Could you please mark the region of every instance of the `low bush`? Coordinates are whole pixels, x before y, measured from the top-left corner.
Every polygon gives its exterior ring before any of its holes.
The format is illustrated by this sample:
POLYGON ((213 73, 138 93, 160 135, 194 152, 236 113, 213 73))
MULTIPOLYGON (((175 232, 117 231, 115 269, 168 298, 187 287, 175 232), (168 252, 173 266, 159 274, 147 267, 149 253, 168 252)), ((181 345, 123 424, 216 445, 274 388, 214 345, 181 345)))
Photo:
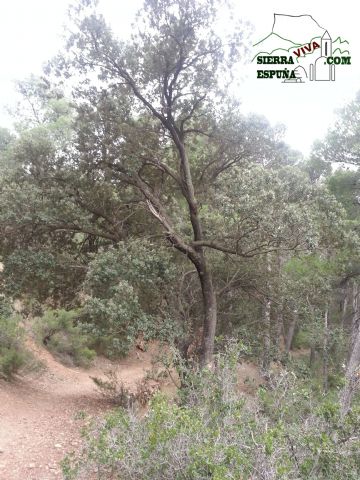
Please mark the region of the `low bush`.
POLYGON ((145 406, 159 389, 160 385, 158 381, 155 381, 148 378, 144 378, 137 382, 135 391, 130 390, 118 376, 116 372, 112 370, 105 372, 105 379, 95 377, 91 377, 97 387, 98 391, 106 400, 115 405, 127 408, 141 406, 145 406))
POLYGON ((292 348, 295 349, 306 348, 310 348, 312 339, 311 338, 311 332, 306 331, 308 330, 302 329, 304 330, 298 330, 294 336, 292 343, 292 348))
POLYGON ((10 308, 1 301, 0 310, 0 377, 10 381, 21 368, 25 366, 29 358, 29 355, 26 350, 24 344, 24 331, 20 324, 20 317, 13 315, 10 308))
POLYGON ((126 355, 134 343, 137 335, 141 332, 140 325, 143 327, 149 320, 140 308, 137 296, 132 286, 125 281, 121 281, 111 289, 112 298, 105 298, 91 297, 86 300, 82 313, 81 321, 84 329, 94 338, 96 350, 100 353, 110 358, 122 357, 126 355))
POLYGON ((86 433, 86 447, 80 459, 67 457, 63 464, 65 479, 88 479, 94 471, 98 479, 139 480, 210 480, 240 479, 245 480, 299 480, 354 480, 360 478, 359 438, 360 409, 354 408, 344 421, 340 421, 338 405, 328 397, 316 402, 310 390, 299 383, 294 374, 285 371, 260 388, 258 398, 250 401, 239 394, 237 386, 237 349, 233 346, 224 353, 217 355, 214 368, 189 372, 184 376, 186 380, 178 403, 171 403, 161 394, 155 395, 145 416, 137 416, 130 410, 120 409, 111 414, 104 420, 92 426, 86 433))
POLYGON ((175 275, 173 263, 168 249, 160 248, 146 241, 130 239, 126 243, 121 242, 114 248, 99 252, 90 263, 83 286, 85 297, 82 313, 81 322, 85 329, 94 338, 96 350, 110 358, 117 358, 125 356, 133 346, 137 338, 141 335, 146 340, 168 338, 174 331, 174 322, 168 309, 164 307, 164 292, 169 290, 175 275))
POLYGON ((97 377, 91 377, 95 384, 100 394, 109 402, 117 406, 120 406, 126 408, 132 407, 135 399, 133 394, 118 377, 114 371, 110 370, 104 373, 105 379, 97 377))
POLYGON ((96 355, 95 351, 91 349, 92 339, 88 334, 84 332, 82 326, 78 322, 79 312, 75 311, 57 310, 47 310, 42 317, 38 317, 34 323, 34 329, 38 338, 45 347, 55 356, 59 358, 62 362, 67 364, 88 367, 96 355))

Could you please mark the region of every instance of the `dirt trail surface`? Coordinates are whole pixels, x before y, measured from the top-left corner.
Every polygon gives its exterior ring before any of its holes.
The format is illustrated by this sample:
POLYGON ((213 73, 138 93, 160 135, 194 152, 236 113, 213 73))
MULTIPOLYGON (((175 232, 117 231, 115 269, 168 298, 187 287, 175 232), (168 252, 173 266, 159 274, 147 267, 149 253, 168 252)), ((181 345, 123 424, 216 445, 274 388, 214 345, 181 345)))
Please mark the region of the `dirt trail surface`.
MULTIPOLYGON (((30 342, 30 347, 37 359, 41 361, 45 369, 25 376, 10 384, 0 380, 0 480, 49 480, 62 478, 59 462, 67 452, 80 450, 81 446, 79 431, 83 421, 79 420, 79 412, 84 412, 87 418, 103 414, 109 407, 99 395, 90 376, 102 376, 103 372, 115 365, 103 359, 96 360, 94 367, 88 370, 77 368, 69 368, 59 363, 44 349, 38 347, 30 342)), ((127 359, 116 364, 116 371, 125 384, 131 387, 144 376, 144 372, 151 367, 151 352, 134 352, 127 359)))
MULTIPOLYGON (((11 384, 0 380, 0 480, 50 480, 63 478, 59 463, 67 452, 80 452, 82 441, 79 432, 84 423, 105 413, 110 407, 99 394, 90 376, 103 377, 104 372, 110 369, 115 370, 118 376, 130 389, 135 387, 137 383, 151 367, 152 361, 159 351, 156 344, 150 345, 146 352, 134 349, 126 359, 115 363, 99 357, 90 369, 70 368, 59 363, 47 350, 36 345, 30 339, 27 346, 33 353, 36 360, 41 362, 43 368, 38 372, 25 375, 11 384)), ((251 393, 261 381, 257 367, 251 364, 244 363, 239 366, 239 388, 244 393, 251 393)), ((176 390, 171 382, 161 388, 167 395, 173 396, 176 390)))

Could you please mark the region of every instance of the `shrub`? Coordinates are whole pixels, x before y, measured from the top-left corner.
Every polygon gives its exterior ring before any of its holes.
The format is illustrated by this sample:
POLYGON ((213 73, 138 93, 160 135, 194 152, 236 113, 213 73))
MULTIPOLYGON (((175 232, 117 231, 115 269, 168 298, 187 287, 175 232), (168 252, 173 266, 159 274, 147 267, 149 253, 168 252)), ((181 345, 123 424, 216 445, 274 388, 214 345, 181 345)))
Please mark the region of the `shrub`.
POLYGON ((96 349, 109 357, 120 357, 126 355, 140 333, 146 341, 151 338, 159 338, 163 335, 169 338, 169 334, 173 329, 169 312, 164 312, 164 303, 163 298, 164 292, 169 290, 169 285, 174 277, 174 269, 168 251, 160 248, 148 242, 130 239, 126 242, 121 242, 114 248, 98 253, 90 264, 83 287, 86 295, 81 322, 96 341, 96 349))
POLYGON ((105 373, 105 380, 97 377, 91 377, 97 387, 99 392, 106 400, 115 405, 120 406, 126 408, 133 406, 135 398, 133 394, 118 377, 114 371, 110 370, 105 373))
POLYGON ((234 344, 222 354, 217 354, 214 368, 187 372, 184 390, 180 403, 170 403, 163 395, 157 394, 151 402, 147 415, 141 417, 123 409, 117 410, 99 423, 93 425, 86 434, 87 445, 79 461, 68 457, 64 463, 64 474, 66 479, 87 479, 95 470, 98 479, 139 480, 151 479, 162 480, 222 480, 231 479, 254 480, 296 479, 317 480, 356 480, 360 476, 359 441, 360 410, 354 409, 344 422, 340 421, 338 404, 326 398, 316 403, 310 390, 303 387, 292 373, 284 372, 271 379, 267 387, 261 387, 258 399, 248 402, 237 391, 237 350, 234 344))
POLYGON ((29 358, 29 354, 26 352, 23 339, 24 335, 24 331, 21 326, 19 317, 10 314, 10 309, 6 308, 2 303, 0 310, 3 315, 0 315, 0 376, 8 380, 12 379, 15 374, 26 364, 29 358))
POLYGON ((78 322, 79 312, 75 311, 57 310, 47 310, 43 316, 36 319, 34 327, 37 335, 39 339, 47 349, 64 363, 87 367, 95 357, 95 351, 89 348, 92 342, 91 337, 83 331, 82 327, 78 322))
POLYGON ((22 297, 30 298, 35 301, 42 303, 46 300, 51 299, 58 305, 63 305, 73 301, 74 293, 83 279, 84 275, 82 269, 69 268, 69 264, 73 264, 77 261, 69 254, 58 254, 46 248, 35 250, 31 248, 23 248, 15 250, 4 258, 4 267, 3 276, 8 294, 15 298, 22 297))
POLYGON ((293 339, 292 346, 293 349, 302 348, 309 348, 311 345, 311 337, 309 332, 303 329, 298 331, 295 335, 293 339))
POLYGON ((6 380, 10 380, 18 373, 21 368, 25 366, 26 362, 27 356, 24 352, 19 350, 17 346, 6 347, 0 346, 0 376, 6 380))
POLYGON ((81 319, 82 324, 84 329, 94 338, 96 350, 102 353, 109 357, 118 357, 125 356, 135 341, 136 337, 145 326, 148 321, 152 322, 141 309, 138 300, 137 296, 132 286, 125 281, 119 281, 111 290, 112 295, 111 298, 103 298, 93 297, 88 299, 85 303, 81 319))
POLYGON ((115 405, 127 408, 138 406, 145 406, 159 389, 159 382, 145 378, 137 382, 135 392, 128 389, 118 376, 115 371, 110 370, 105 373, 105 380, 97 377, 91 377, 97 387, 99 392, 106 400, 115 405))

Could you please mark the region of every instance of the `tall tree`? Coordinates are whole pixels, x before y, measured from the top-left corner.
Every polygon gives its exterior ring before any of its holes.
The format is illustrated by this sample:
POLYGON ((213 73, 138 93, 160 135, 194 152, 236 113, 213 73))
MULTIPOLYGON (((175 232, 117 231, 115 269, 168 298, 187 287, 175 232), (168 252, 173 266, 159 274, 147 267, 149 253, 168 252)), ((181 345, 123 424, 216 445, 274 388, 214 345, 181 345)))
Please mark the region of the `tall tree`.
POLYGON ((147 0, 138 22, 142 29, 130 41, 122 42, 116 39, 102 17, 93 12, 88 14, 86 10, 92 4, 88 1, 81 2, 76 10, 78 31, 70 36, 68 44, 68 55, 58 59, 54 65, 58 75, 68 78, 71 73, 82 74, 85 80, 74 90, 77 107, 77 148, 75 162, 85 170, 90 166, 93 179, 111 178, 124 189, 128 188, 140 194, 148 210, 160 225, 166 239, 192 262, 197 272, 201 287, 203 308, 202 364, 208 364, 212 358, 217 319, 217 305, 212 273, 205 250, 209 248, 225 252, 229 249, 225 245, 208 238, 200 210, 204 189, 223 172, 250 157, 267 162, 274 156, 275 133, 268 137, 249 130, 242 143, 238 134, 245 120, 236 113, 236 106, 226 99, 225 91, 242 48, 242 35, 237 29, 224 39, 214 30, 221 2, 185 0, 147 0), (174 200, 180 218, 174 218, 174 200), (97 78, 90 87, 88 78, 94 78, 94 73, 97 78))
MULTIPOLYGON (((20 125, 19 138, 10 151, 18 166, 9 191, 9 179, 2 184, 0 194, 9 207, 0 220, 9 235, 2 237, 2 252, 8 254, 14 246, 27 245, 32 254, 42 244, 56 246, 56 250, 67 254, 95 252, 101 247, 117 244, 128 236, 162 238, 192 264, 180 273, 192 287, 194 270, 198 279, 197 295, 202 304, 202 364, 211 362, 218 315, 218 292, 230 301, 232 290, 240 285, 245 262, 257 258, 258 271, 250 276, 260 283, 252 288, 259 299, 270 298, 268 290, 276 290, 270 278, 262 285, 261 277, 270 277, 262 258, 276 258, 277 253, 313 249, 336 215, 331 209, 332 201, 325 190, 312 185, 298 169, 283 166, 293 164, 296 157, 281 140, 282 129, 271 127, 265 119, 256 116, 242 117, 237 103, 227 97, 226 88, 243 50, 241 31, 234 30, 229 37, 217 33, 216 20, 222 3, 209 0, 147 0, 138 20, 140 30, 127 42, 117 40, 101 16, 93 11, 93 2, 84 0, 74 9, 77 28, 70 36, 67 51, 51 62, 46 78, 39 82, 24 83, 20 88, 30 107, 28 117, 20 125), (72 95, 70 103, 63 98, 62 86, 72 95), (221 261, 229 271, 225 273, 221 261)), ((184 318, 192 317, 184 310, 184 318)))

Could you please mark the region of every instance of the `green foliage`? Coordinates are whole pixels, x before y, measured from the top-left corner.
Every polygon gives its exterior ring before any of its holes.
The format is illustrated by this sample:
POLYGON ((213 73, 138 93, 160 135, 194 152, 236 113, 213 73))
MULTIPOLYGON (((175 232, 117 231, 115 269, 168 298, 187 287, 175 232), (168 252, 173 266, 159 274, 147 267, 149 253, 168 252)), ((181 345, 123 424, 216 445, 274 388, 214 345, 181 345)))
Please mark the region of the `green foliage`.
POLYGON ((302 330, 298 330, 294 336, 292 344, 292 348, 296 349, 299 348, 309 348, 312 344, 312 339, 308 331, 301 329, 302 330))
POLYGON ((4 378, 7 380, 11 380, 28 362, 30 358, 29 354, 26 351, 24 343, 24 331, 20 324, 20 317, 13 315, 10 306, 1 298, 0 307, 0 378, 4 378))
POLYGON ((171 263, 171 258, 165 249, 159 248, 147 242, 134 240, 126 243, 120 243, 116 249, 112 249, 98 254, 90 264, 84 285, 84 291, 88 297, 85 302, 82 315, 82 324, 95 340, 98 350, 110 356, 122 356, 128 352, 137 336, 142 334, 146 340, 155 337, 160 338, 170 334, 172 326, 168 311, 161 309, 167 284, 174 278, 175 271, 171 263))
MULTIPOLYGON (((358 172, 331 173, 331 161, 359 162, 358 122, 360 96, 343 111, 337 126, 304 164, 281 140, 283 127, 272 127, 265 118, 255 115, 242 116, 238 102, 226 95, 227 86, 245 49, 243 42, 246 31, 235 28, 218 29, 218 15, 224 20, 227 2, 208 0, 146 0, 133 35, 125 42, 118 40, 96 9, 96 1, 80 0, 72 10, 74 23, 65 51, 50 63, 43 79, 33 77, 17 85, 24 99, 15 128, 16 136, 0 129, 0 253, 4 268, 0 285, 13 296, 24 298, 32 313, 40 305, 66 306, 67 310, 48 311, 35 321, 40 340, 56 355, 75 364, 89 364, 96 350, 114 358, 126 354, 139 334, 146 340, 155 338, 178 344, 184 357, 177 364, 182 384, 179 405, 171 405, 159 396, 146 419, 133 419, 124 413, 95 434, 93 458, 101 458, 100 475, 115 474, 129 478, 252 478, 334 478, 357 468, 351 461, 342 468, 351 443, 348 437, 340 446, 327 430, 331 417, 312 412, 312 389, 293 383, 290 373, 261 389, 255 411, 248 408, 235 392, 235 354, 217 355, 215 371, 180 371, 196 355, 200 343, 211 348, 214 339, 205 337, 210 332, 223 336, 236 334, 251 347, 246 354, 267 359, 280 358, 281 332, 297 322, 294 345, 308 347, 322 355, 330 389, 340 388, 342 381, 340 366, 346 357, 344 332, 340 334, 338 296, 359 273, 358 172), (71 96, 71 104, 57 85, 64 85, 71 96), (68 310, 82 304, 80 312, 68 310)), ((13 345, 3 354, 5 371, 18 368, 18 349, 13 345)), ((303 361, 287 361, 304 382, 311 373, 303 361)), ((341 314, 342 332, 349 323, 350 296, 341 314)), ((9 339, 18 337, 7 323, 10 314, 5 309, 2 316, 9 339)))
POLYGON ((91 377, 95 384, 99 393, 109 402, 117 406, 120 406, 126 408, 135 408, 139 406, 144 407, 159 389, 159 383, 152 381, 148 378, 144 378, 138 381, 135 388, 129 389, 119 377, 114 370, 109 370, 103 374, 105 378, 91 377))
POLYGON ((360 172, 357 170, 337 170, 328 180, 329 189, 335 196, 339 202, 343 205, 347 212, 349 220, 356 224, 359 222, 359 208, 360 208, 358 199, 360 191, 360 172))
POLYGON ((22 293, 30 293, 39 292, 39 298, 43 300, 50 296, 54 288, 54 280, 52 274, 54 268, 55 260, 54 255, 49 252, 29 252, 22 250, 14 252, 6 258, 4 273, 7 283, 7 289, 12 295, 16 296, 22 293))
MULTIPOLYGON (((272 380, 271 389, 260 389, 259 396, 262 407, 272 421, 283 427, 283 438, 288 446, 291 457, 292 469, 287 471, 293 475, 285 478, 324 479, 336 480, 345 479, 355 479, 359 475, 360 469, 359 457, 355 453, 360 441, 359 436, 353 434, 358 428, 360 420, 359 407, 355 406, 350 415, 343 422, 340 418, 339 411, 339 404, 335 396, 331 395, 321 398, 318 390, 303 380, 299 381, 293 373, 289 375, 285 372, 272 380)), ((284 478, 280 476, 275 478, 284 478)))
MULTIPOLYGON (((345 271, 345 261, 337 268, 319 268, 316 262, 330 265, 344 242, 344 211, 321 178, 329 172, 329 165, 318 153, 305 166, 299 162, 299 155, 282 142, 283 127, 273 127, 263 116, 242 115, 239 102, 227 96, 225 86, 245 50, 246 27, 239 29, 225 2, 184 0, 146 1, 137 18, 139 28, 127 41, 119 41, 96 9, 96 1, 80 0, 72 10, 74 24, 65 50, 50 63, 44 76, 23 81, 17 86, 26 101, 21 104, 14 138, 5 131, 0 132, 1 157, 11 160, 0 181, 1 224, 0 251, 5 263, 5 285, 10 292, 71 309, 85 299, 81 322, 99 350, 111 356, 125 355, 138 335, 179 341, 185 352, 204 324, 205 291, 214 299, 218 291, 218 327, 219 334, 245 331, 256 355, 263 346, 261 319, 264 298, 272 298, 271 315, 282 312, 286 324, 295 309, 301 321, 314 323, 331 296, 339 272, 345 271), (58 85, 66 85, 70 77, 77 79, 70 87, 68 101, 58 85), (219 30, 217 19, 229 14, 228 31, 219 30), (206 289, 198 277, 209 285, 206 289)), ((347 261, 353 257, 357 234, 353 231, 353 242, 348 247, 347 261)))
POLYGON ((10 317, 13 311, 11 304, 11 303, 8 298, 3 295, 0 295, 0 317, 10 317))
POLYGON ((284 266, 282 279, 283 285, 283 292, 287 305, 291 308, 295 310, 305 319, 304 324, 312 323, 314 325, 318 324, 318 334, 321 334, 319 325, 322 325, 322 319, 325 308, 331 301, 333 293, 333 285, 339 270, 335 259, 323 258, 317 254, 311 254, 295 256, 289 259, 284 266))
POLYGON ((187 371, 185 388, 180 403, 171 403, 162 395, 155 396, 146 416, 136 416, 131 411, 119 410, 111 414, 104 420, 92 426, 86 435, 87 445, 82 458, 75 460, 68 457, 64 464, 65 479, 85 479, 90 471, 96 470, 99 479, 115 478, 139 480, 151 478, 162 480, 240 479, 335 480, 356 480, 360 473, 360 461, 356 452, 359 447, 360 410, 355 407, 343 423, 340 419, 338 404, 330 398, 317 401, 309 387, 297 380, 295 375, 285 371, 275 377, 271 377, 269 386, 260 388, 258 402, 247 402, 237 390, 237 372, 238 352, 236 343, 230 343, 222 354, 216 356, 214 370, 187 371))
POLYGON ((110 370, 105 373, 105 378, 91 377, 101 395, 108 401, 116 406, 120 406, 126 408, 131 407, 134 401, 134 395, 118 377, 115 371, 110 370))
POLYGON ((46 249, 35 249, 19 248, 6 255, 4 262, 4 269, 3 273, 6 291, 10 295, 14 297, 21 297, 35 301, 42 302, 49 300, 53 303, 63 305, 74 300, 76 290, 84 277, 84 269, 80 265, 76 265, 73 258, 69 255, 46 249))
POLYGON ((97 296, 111 296, 111 289, 120 277, 129 282, 140 291, 145 289, 150 298, 150 289, 156 295, 155 287, 162 287, 175 278, 176 273, 172 261, 172 257, 169 250, 160 245, 149 242, 144 239, 130 239, 126 242, 119 242, 116 247, 103 252, 97 255, 92 262, 85 283, 86 290, 97 296))
POLYGON ((206 227, 213 231, 214 237, 221 236, 224 231, 234 231, 241 226, 241 241, 238 245, 238 252, 244 254, 251 254, 258 250, 271 250, 275 247, 280 247, 292 249, 303 248, 309 249, 315 247, 319 241, 320 233, 318 229, 319 211, 317 203, 318 190, 314 188, 302 172, 294 167, 285 167, 277 169, 271 169, 263 166, 250 163, 249 165, 233 168, 223 174, 216 184, 214 195, 208 205, 202 211, 206 227))
POLYGON ((151 319, 141 310, 137 296, 132 286, 126 280, 120 280, 111 290, 111 298, 105 298, 93 297, 86 300, 83 310, 82 319, 83 328, 94 338, 97 350, 109 356, 123 356, 129 351, 137 335, 142 331, 146 330, 147 325, 151 326, 151 319))
POLYGON ((55 310, 47 310, 44 315, 34 320, 34 329, 40 341, 45 345, 48 350, 60 359, 64 363, 88 367, 95 356, 95 351, 89 348, 93 341, 89 335, 83 331, 82 326, 78 323, 79 316, 79 312, 75 311, 55 310))
MULTIPOLYGON (((324 160, 318 156, 314 152, 307 161, 302 164, 302 169, 307 172, 309 176, 311 181, 314 182, 318 181, 324 177, 328 177, 331 173, 332 168, 331 167, 331 163, 324 160)), ((320 149, 320 145, 315 142, 315 146, 314 149, 316 153, 316 144, 320 149)))

